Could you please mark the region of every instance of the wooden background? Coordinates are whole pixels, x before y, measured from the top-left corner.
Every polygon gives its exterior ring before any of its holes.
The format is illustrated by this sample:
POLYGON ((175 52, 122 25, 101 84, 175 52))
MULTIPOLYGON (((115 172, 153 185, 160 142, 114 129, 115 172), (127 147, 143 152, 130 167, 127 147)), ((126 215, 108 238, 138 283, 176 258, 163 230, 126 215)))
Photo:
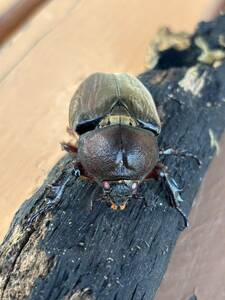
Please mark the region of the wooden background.
MULTIPOLYGON (((79 83, 92 72, 100 71, 111 72, 120 72, 124 71, 137 74, 145 69, 147 50, 149 43, 161 26, 167 26, 176 31, 184 30, 191 32, 199 21, 212 15, 212 0, 162 0, 158 1, 148 0, 94 0, 90 1, 78 0, 53 0, 43 6, 1 45, 0 51, 0 140, 1 146, 0 159, 1 189, 0 212, 0 238, 2 239, 7 230, 13 215, 24 200, 29 197, 42 182, 50 169, 63 154, 58 143, 67 137, 65 132, 68 116, 68 106, 71 96, 79 83)), ((222 299, 225 295, 224 256, 222 252, 225 246, 220 228, 225 225, 222 213, 222 197, 215 197, 218 190, 224 189, 224 169, 221 163, 225 158, 222 153, 214 162, 204 183, 197 202, 192 211, 191 220, 192 228, 181 235, 165 280, 160 289, 157 300, 180 300, 179 291, 187 295, 187 299, 195 293, 202 299, 222 299), (213 234, 209 235, 212 226, 214 226, 213 234), (222 247, 212 247, 212 244, 218 244, 222 247), (214 205, 209 200, 214 197, 214 205), (214 262, 213 257, 217 257, 217 263, 214 262), (210 217, 206 212, 212 212, 210 217), (212 194, 209 195, 209 187, 212 194)), ((16 0, 0 0, 0 15, 4 16, 7 9, 18 4, 16 0)), ((225 149, 225 138, 222 145, 225 149)))

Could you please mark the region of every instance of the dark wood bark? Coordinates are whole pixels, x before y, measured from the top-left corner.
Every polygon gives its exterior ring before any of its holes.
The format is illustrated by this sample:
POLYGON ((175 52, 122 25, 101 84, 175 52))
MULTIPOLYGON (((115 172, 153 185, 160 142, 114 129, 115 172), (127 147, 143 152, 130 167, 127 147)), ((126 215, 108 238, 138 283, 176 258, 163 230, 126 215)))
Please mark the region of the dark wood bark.
MULTIPOLYGON (((70 173, 70 159, 67 155, 55 166, 42 186, 31 198, 24 203, 16 215, 1 247, 0 259, 1 281, 0 279, 1 299, 70 299, 129 300, 153 299, 164 274, 180 231, 183 220, 179 213, 171 207, 167 196, 159 182, 151 181, 142 184, 141 191, 149 206, 140 200, 132 200, 126 210, 118 212, 110 209, 101 199, 101 191, 93 182, 80 179, 76 181, 70 173), (35 221, 34 226, 30 231, 25 229, 26 220, 46 204, 46 184, 59 184, 70 178, 59 206, 35 221), (87 204, 92 199, 94 204, 92 212, 86 209, 87 204)), ((217 143, 225 129, 225 64, 223 55, 225 43, 225 16, 220 16, 216 21, 200 24, 196 32, 190 39, 190 45, 181 51, 170 47, 158 53, 154 69, 147 71, 139 77, 151 92, 156 102, 163 125, 158 145, 162 148, 171 147, 191 151, 201 159, 203 164, 200 168, 194 160, 168 157, 163 160, 173 176, 184 189, 181 196, 186 200, 182 203, 183 210, 188 214, 191 208, 193 200, 215 152, 217 143), (197 37, 201 37, 208 45, 209 49, 203 58, 197 37)))

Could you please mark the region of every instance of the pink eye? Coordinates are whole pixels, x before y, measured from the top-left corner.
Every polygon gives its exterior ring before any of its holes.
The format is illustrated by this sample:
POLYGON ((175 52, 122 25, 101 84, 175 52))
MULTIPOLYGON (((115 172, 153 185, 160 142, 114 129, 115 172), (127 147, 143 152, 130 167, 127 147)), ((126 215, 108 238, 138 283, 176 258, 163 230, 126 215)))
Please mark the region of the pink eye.
POLYGON ((110 189, 110 185, 109 182, 105 181, 103 181, 103 188, 106 189, 110 189))
POLYGON ((133 183, 132 186, 132 190, 135 190, 137 187, 137 183, 133 183))

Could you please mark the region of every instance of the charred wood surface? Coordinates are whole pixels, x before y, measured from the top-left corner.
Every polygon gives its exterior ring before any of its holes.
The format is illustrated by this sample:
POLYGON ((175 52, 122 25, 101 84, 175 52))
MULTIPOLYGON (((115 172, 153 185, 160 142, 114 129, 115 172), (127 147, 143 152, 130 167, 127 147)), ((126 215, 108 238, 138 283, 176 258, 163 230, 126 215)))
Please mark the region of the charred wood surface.
MULTIPOLYGON (((30 299, 35 300, 46 299, 51 300, 56 299, 145 300, 153 299, 165 272, 173 249, 180 232, 183 220, 179 213, 170 205, 168 197, 160 183, 153 180, 142 184, 140 191, 146 201, 132 200, 125 211, 112 211, 101 199, 101 190, 95 183, 82 179, 75 181, 71 173, 71 159, 66 155, 52 170, 43 185, 31 198, 24 203, 15 216, 8 233, 1 247, 0 260, 0 283, 1 299, 30 299), (26 229, 26 220, 45 205, 48 194, 46 187, 48 184, 59 185, 69 178, 69 180, 59 206, 36 220, 30 230, 26 229), (93 210, 88 210, 88 204, 93 199, 93 210)), ((197 155, 203 164, 200 168, 193 159, 166 157, 163 162, 168 166, 170 173, 184 189, 182 193, 183 198, 182 209, 188 214, 209 165, 218 146, 218 142, 225 128, 225 17, 221 16, 212 22, 200 24, 194 35, 189 38, 186 48, 178 49, 176 44, 168 43, 168 48, 162 50, 155 48, 154 68, 139 76, 141 80, 151 92, 155 100, 163 126, 159 141, 159 148, 172 147, 178 149, 184 149, 197 155)), ((171 41, 171 36, 164 37, 164 41, 171 41)))

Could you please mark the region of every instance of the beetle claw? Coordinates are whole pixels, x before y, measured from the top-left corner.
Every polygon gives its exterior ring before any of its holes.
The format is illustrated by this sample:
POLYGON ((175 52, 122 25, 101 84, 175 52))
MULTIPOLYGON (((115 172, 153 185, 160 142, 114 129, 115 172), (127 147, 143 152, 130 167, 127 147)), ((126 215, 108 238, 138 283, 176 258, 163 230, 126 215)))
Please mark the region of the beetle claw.
POLYGON ((171 204, 182 216, 184 221, 184 227, 188 227, 189 226, 188 219, 186 215, 183 211, 180 206, 180 203, 184 201, 183 200, 179 192, 180 192, 180 190, 175 180, 169 176, 167 172, 163 171, 161 171, 159 175, 164 179, 164 183, 166 186, 166 188, 170 196, 171 204))

